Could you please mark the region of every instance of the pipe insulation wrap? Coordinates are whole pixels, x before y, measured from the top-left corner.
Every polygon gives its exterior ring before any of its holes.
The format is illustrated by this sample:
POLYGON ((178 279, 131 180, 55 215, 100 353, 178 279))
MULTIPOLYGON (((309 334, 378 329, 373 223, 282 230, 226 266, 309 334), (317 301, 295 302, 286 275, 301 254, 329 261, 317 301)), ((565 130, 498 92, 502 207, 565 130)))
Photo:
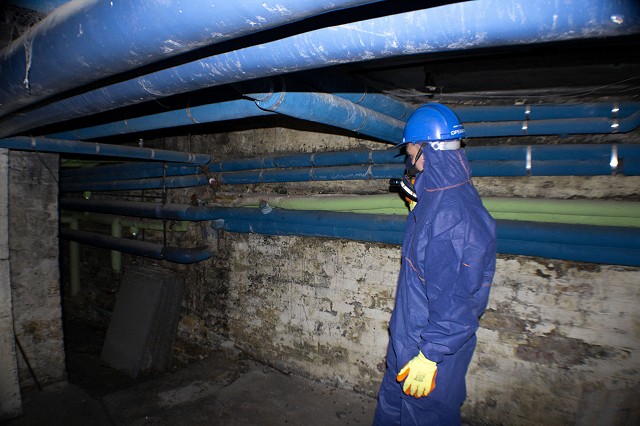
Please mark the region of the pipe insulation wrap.
POLYGON ((63 182, 68 183, 82 183, 88 180, 95 182, 113 181, 131 179, 141 179, 168 176, 183 176, 201 173, 203 171, 197 166, 186 166, 182 164, 152 162, 154 163, 128 163, 113 165, 71 170, 65 170, 61 173, 63 182))
MULTIPOLYGON (((302 90, 299 85, 287 98, 287 105, 279 106, 285 99, 285 93, 274 93, 274 86, 264 79, 253 82, 236 84, 238 88, 248 88, 267 90, 267 92, 247 94, 259 104, 244 99, 222 102, 166 112, 53 134, 48 137, 64 139, 89 139, 172 127, 237 119, 273 114, 273 110, 282 114, 300 119, 314 121, 392 141, 398 141, 398 127, 403 127, 405 123, 398 120, 380 106, 393 102, 393 98, 382 94, 376 94, 377 103, 354 103, 350 100, 336 101, 336 97, 348 99, 344 94, 336 93, 332 95, 315 93, 309 88, 302 90), (278 101, 272 105, 263 104, 270 98, 278 101), (367 128, 361 130, 363 123, 368 123, 367 128)), ((625 132, 638 128, 640 115, 640 103, 624 102, 624 113, 611 113, 612 103, 589 104, 583 108, 571 105, 536 105, 534 111, 541 111, 536 117, 548 119, 530 126, 532 118, 525 117, 515 122, 509 121, 522 114, 523 107, 527 111, 530 107, 511 106, 459 107, 454 109, 470 132, 469 137, 521 136, 526 135, 588 133, 608 133, 625 132), (474 112, 468 113, 468 108, 473 108, 474 112), (589 120, 598 118, 598 122, 589 120)))
POLYGON ((598 103, 592 103, 569 105, 526 105, 504 106, 466 106, 453 108, 462 122, 518 121, 518 122, 538 120, 579 118, 626 118, 638 111, 640 107, 640 102, 602 102, 598 103))
MULTIPOLYGON (((89 211, 102 213, 196 221, 211 220, 219 225, 221 220, 225 229, 241 232, 259 232, 274 235, 291 235, 294 228, 297 235, 324 236, 336 238, 353 238, 357 235, 369 235, 369 241, 387 242, 394 240, 397 245, 401 242, 406 217, 402 215, 367 215, 347 213, 312 211, 292 211, 272 209, 266 214, 260 209, 194 207, 181 205, 164 205, 119 201, 103 201, 72 199, 63 199, 60 204, 62 209, 89 211), (383 232, 385 236, 377 237, 378 232, 383 232)), ((556 224, 543 224, 530 222, 497 220, 498 247, 507 246, 506 250, 521 254, 580 261, 640 266, 640 229, 599 226, 556 224), (535 254, 530 254, 535 247, 535 254)))
POLYGON ((162 260, 167 260, 176 263, 188 264, 202 261, 208 259, 212 256, 212 252, 204 248, 197 248, 189 249, 170 247, 166 247, 160 244, 130 239, 114 237, 90 232, 60 228, 60 238, 85 244, 120 252, 162 260))
POLYGON ((181 152, 117 145, 64 140, 40 137, 33 137, 20 136, 8 138, 0 139, 0 148, 6 148, 19 150, 64 153, 104 156, 123 157, 159 161, 164 161, 188 163, 200 165, 206 164, 210 162, 210 156, 205 154, 197 154, 181 152))
MULTIPOLYGON (((523 0, 480 0, 452 4, 320 29, 262 44, 243 48, 159 71, 64 99, 30 111, 28 115, 11 114, 0 121, 0 138, 45 125, 176 94, 268 76, 347 63, 425 53, 593 38, 612 37, 634 34, 640 32, 640 6, 634 0, 586 0, 579 2, 554 2, 523 0), (626 16, 620 24, 612 23, 611 16, 626 16)), ((90 43, 86 43, 85 49, 94 46, 90 43)))
POLYGON ((190 107, 180 110, 174 110, 110 123, 48 135, 55 138, 77 140, 88 140, 96 138, 182 126, 262 116, 274 114, 272 112, 262 110, 256 106, 254 102, 244 99, 221 102, 212 104, 190 107))
POLYGON ((317 92, 290 79, 280 78, 276 79, 258 80, 235 84, 236 88, 244 95, 255 100, 257 106, 263 110, 277 112, 292 117, 329 125, 374 137, 381 140, 396 143, 401 140, 405 122, 361 106, 340 97, 326 93, 317 92))
POLYGON ((54 10, 43 20, 4 50, 0 56, 0 72, 5 83, 0 88, 0 104, 5 114, 70 89, 203 47, 273 28, 331 11, 370 3, 374 1, 338 0, 330 2, 315 0, 247 0, 239 2, 214 2, 203 0, 181 1, 177 0, 151 1, 125 0, 114 1, 76 0, 67 3, 54 10))

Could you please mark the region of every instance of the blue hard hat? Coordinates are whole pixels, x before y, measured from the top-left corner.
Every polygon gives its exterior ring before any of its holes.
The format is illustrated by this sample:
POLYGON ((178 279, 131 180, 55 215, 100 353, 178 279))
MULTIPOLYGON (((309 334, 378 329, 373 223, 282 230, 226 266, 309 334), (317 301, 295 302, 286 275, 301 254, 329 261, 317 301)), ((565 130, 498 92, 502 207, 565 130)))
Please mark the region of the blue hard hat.
POLYGON ((420 143, 461 139, 465 137, 465 132, 464 128, 456 114, 449 108, 441 104, 435 103, 429 103, 421 106, 410 116, 404 128, 403 141, 396 146, 402 146, 409 143, 420 143))

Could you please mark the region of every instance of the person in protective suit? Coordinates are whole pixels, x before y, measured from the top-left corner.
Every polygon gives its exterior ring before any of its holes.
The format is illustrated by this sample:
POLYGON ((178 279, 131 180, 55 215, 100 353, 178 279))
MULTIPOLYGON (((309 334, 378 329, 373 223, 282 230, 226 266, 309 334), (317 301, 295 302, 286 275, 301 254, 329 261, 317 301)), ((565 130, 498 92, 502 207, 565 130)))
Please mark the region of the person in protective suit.
POLYGON ((418 108, 407 121, 401 146, 406 146, 408 175, 415 174, 415 182, 404 178, 403 187, 418 201, 409 214, 402 245, 402 262, 397 288, 395 305, 390 322, 390 338, 386 359, 387 368, 380 388, 374 421, 374 425, 456 425, 461 423, 460 409, 466 397, 465 376, 475 348, 479 318, 486 308, 495 268, 496 247, 495 222, 484 207, 471 179, 471 171, 460 141, 465 135, 464 128, 453 111, 441 104, 429 103, 418 108))

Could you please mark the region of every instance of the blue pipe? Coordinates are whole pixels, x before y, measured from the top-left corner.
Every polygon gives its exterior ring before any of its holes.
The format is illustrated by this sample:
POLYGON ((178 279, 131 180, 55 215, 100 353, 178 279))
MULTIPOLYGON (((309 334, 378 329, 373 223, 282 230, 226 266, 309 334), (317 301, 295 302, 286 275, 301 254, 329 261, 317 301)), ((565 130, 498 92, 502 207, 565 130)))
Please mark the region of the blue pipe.
POLYGON ((165 161, 187 163, 199 165, 203 165, 209 163, 210 159, 209 155, 143 148, 117 145, 64 140, 39 137, 28 137, 20 136, 16 137, 0 139, 0 148, 5 148, 18 150, 48 152, 63 153, 132 158, 159 161, 165 161))
POLYGON ((346 74, 327 69, 328 70, 306 72, 296 76, 295 78, 300 80, 309 86, 319 89, 323 92, 332 94, 350 101, 365 108, 382 113, 396 119, 406 121, 416 107, 408 103, 395 99, 372 88, 362 81, 348 76, 346 74))
POLYGON ((244 171, 262 169, 304 167, 323 167, 357 165, 367 165, 372 164, 377 165, 400 164, 404 164, 405 160, 405 156, 400 150, 394 148, 385 150, 371 150, 349 151, 306 153, 300 154, 260 157, 241 159, 235 159, 218 162, 213 162, 208 165, 209 171, 214 173, 244 171))
POLYGON ((274 169, 252 170, 236 172, 228 172, 217 174, 211 178, 203 173, 195 175, 177 176, 168 176, 164 178, 148 178, 121 180, 110 180, 106 181, 85 179, 63 179, 61 186, 61 192, 135 190, 169 188, 182 188, 213 184, 217 183, 225 185, 288 182, 352 180, 389 179, 403 175, 404 165, 359 165, 353 166, 282 169, 274 169), (209 179, 214 179, 213 183, 209 179))
POLYGON ((346 63, 416 54, 560 41, 633 35, 639 32, 640 8, 634 0, 584 0, 580 2, 548 2, 525 0, 480 0, 454 4, 320 29, 262 44, 236 50, 160 71, 61 100, 32 110, 26 115, 13 114, 0 121, 0 138, 45 125, 175 94, 258 78, 346 63), (611 16, 625 16, 621 23, 612 23, 611 16))
POLYGON ((130 254, 162 260, 166 260, 174 263, 189 264, 194 263, 209 259, 213 253, 204 247, 198 248, 188 249, 172 247, 166 247, 160 244, 143 241, 114 237, 90 232, 61 228, 59 232, 60 238, 98 247, 130 254))
POLYGON ((0 103, 3 115, 67 90, 190 51, 334 10, 342 9, 373 2, 352 0, 346 1, 295 0, 224 2, 167 0, 160 2, 143 2, 136 0, 113 1, 72 1, 55 10, 22 37, 11 44, 0 57, 0 72, 3 76, 3 84, 0 88, 0 103))
MULTIPOLYGON (((358 151, 305 154, 275 157, 265 157, 212 164, 208 167, 211 175, 195 167, 168 166, 164 173, 160 166, 150 169, 149 165, 135 163, 125 165, 103 166, 85 171, 81 170, 63 176, 61 190, 68 192, 94 190, 126 190, 192 187, 214 183, 225 184, 246 184, 286 182, 387 179, 401 176, 404 170, 403 159, 395 150, 375 151, 358 151), (323 167, 320 164, 347 164, 343 166, 323 167), (224 172, 218 170, 237 170, 224 172)), ((618 157, 621 164, 616 169, 610 165, 612 145, 540 145, 530 146, 470 147, 467 151, 474 176, 563 176, 567 175, 584 176, 623 174, 628 176, 640 175, 640 145, 618 145, 618 157), (530 147, 532 160, 528 169, 526 158, 530 147)))
POLYGON ((505 106, 485 106, 453 107, 454 110, 462 122, 471 122, 516 121, 558 119, 581 118, 616 118, 625 118, 640 110, 640 102, 603 102, 601 103, 593 103, 570 105, 527 105, 505 106))
POLYGON ((258 80, 235 84, 235 87, 244 95, 255 100, 257 106, 263 110, 281 113, 288 116, 325 124, 370 136, 385 141, 396 143, 401 140, 405 122, 358 105, 348 100, 329 94, 316 92, 290 79, 280 78, 276 79, 258 80))
MULTIPOLYGON (((166 205, 120 201, 103 201, 63 198, 60 203, 62 209, 146 217, 196 221, 213 220, 217 226, 233 232, 256 232, 275 235, 321 236, 400 244, 406 220, 405 215, 376 215, 334 212, 272 210, 265 214, 262 209, 197 207, 181 205, 166 205)), ((497 220, 498 249, 500 253, 528 255, 569 260, 635 266, 640 266, 640 229, 631 228, 525 222, 497 220)))
POLYGON ((89 140, 101 137, 126 134, 145 131, 189 125, 239 119, 273 114, 272 112, 262 110, 256 106, 254 102, 244 99, 228 101, 176 110, 130 119, 84 128, 48 135, 50 137, 63 139, 82 140, 89 140))
POLYGON ((70 181, 66 179, 62 180, 61 189, 62 192, 96 191, 118 191, 129 190, 160 189, 165 188, 169 189, 182 188, 188 188, 198 186, 209 185, 209 178, 203 173, 195 175, 175 176, 168 176, 165 178, 149 178, 106 181, 96 180, 84 180, 70 181))
POLYGON ((541 135, 587 134, 608 134, 629 132, 640 126, 640 110, 625 118, 585 118, 537 120, 518 122, 492 122, 464 123, 467 137, 473 138, 482 137, 495 137, 541 135))
MULTIPOLYGON (((286 95, 273 93, 273 86, 264 86, 268 93, 248 94, 254 99, 260 98, 257 104, 245 99, 223 102, 161 113, 48 135, 52 138, 90 140, 96 138, 158 129, 267 115, 276 112, 301 119, 309 120, 363 133, 393 142, 402 135, 398 128, 405 125, 384 112, 380 105, 393 104, 393 99, 379 93, 367 103, 359 103, 376 107, 371 109, 358 107, 348 102, 336 102, 335 96, 350 99, 344 92, 331 95, 314 93, 297 89, 286 95), (277 110, 262 103, 267 97, 278 100, 277 110), (360 123, 367 123, 366 128, 360 123)), ((487 137, 559 134, 620 133, 632 131, 640 125, 640 103, 625 103, 619 107, 620 113, 611 113, 612 104, 589 104, 584 107, 546 105, 533 107, 531 116, 527 118, 526 107, 466 107, 454 109, 465 125, 469 137, 487 137), (512 121, 520 115, 521 121, 512 121)), ((256 86, 258 81, 237 86, 256 86)))
POLYGON ((186 166, 181 164, 152 162, 154 163, 144 163, 136 162, 134 163, 125 163, 94 167, 83 168, 68 170, 62 170, 61 175, 63 182, 82 182, 88 180, 96 182, 131 179, 141 179, 166 176, 183 176, 196 174, 203 171, 197 166, 186 166))

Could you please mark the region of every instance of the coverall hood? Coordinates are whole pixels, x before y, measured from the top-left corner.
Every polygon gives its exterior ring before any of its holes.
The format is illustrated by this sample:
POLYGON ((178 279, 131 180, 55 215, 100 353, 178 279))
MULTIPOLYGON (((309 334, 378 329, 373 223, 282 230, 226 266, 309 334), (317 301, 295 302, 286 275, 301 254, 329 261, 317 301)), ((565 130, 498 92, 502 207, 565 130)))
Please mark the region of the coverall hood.
MULTIPOLYGON (((425 144, 423 151, 424 163, 424 171, 420 174, 424 175, 421 183, 427 192, 440 190, 453 187, 469 182, 471 178, 471 170, 467 158, 462 149, 450 150, 434 150, 429 144, 425 144)), ((422 194, 423 188, 419 188, 416 184, 419 198, 422 194)))

